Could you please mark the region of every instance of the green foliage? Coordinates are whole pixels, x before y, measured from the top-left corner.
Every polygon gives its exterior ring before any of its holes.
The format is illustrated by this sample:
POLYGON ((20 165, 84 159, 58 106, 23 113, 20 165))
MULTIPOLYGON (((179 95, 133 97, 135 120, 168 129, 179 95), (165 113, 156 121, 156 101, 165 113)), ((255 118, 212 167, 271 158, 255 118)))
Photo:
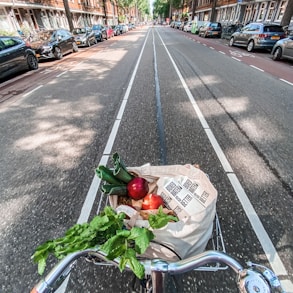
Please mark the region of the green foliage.
POLYGON ((174 216, 168 215, 163 212, 163 210, 162 206, 160 206, 157 214, 150 214, 148 219, 150 226, 154 229, 159 229, 167 225, 169 221, 177 222, 178 220, 178 218, 174 216))
POLYGON ((66 231, 63 237, 54 240, 50 240, 39 246, 37 248, 31 258, 34 262, 38 264, 38 272, 41 276, 44 273, 48 257, 52 254, 58 259, 61 259, 71 253, 101 245, 101 249, 107 254, 107 258, 111 260, 118 258, 120 259, 119 268, 123 271, 127 263, 139 279, 144 277, 144 268, 139 262, 135 255, 144 253, 148 246, 150 241, 154 238, 154 234, 149 229, 135 227, 130 230, 125 230, 123 221, 125 217, 124 213, 117 214, 111 207, 106 207, 103 212, 93 218, 90 223, 76 224, 66 231))

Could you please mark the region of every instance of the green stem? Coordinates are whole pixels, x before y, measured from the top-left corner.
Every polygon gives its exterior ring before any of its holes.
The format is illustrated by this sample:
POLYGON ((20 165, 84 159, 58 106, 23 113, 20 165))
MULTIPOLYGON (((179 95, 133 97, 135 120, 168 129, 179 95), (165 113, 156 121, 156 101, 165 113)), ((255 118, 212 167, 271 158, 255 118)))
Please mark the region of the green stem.
POLYGON ((112 171, 108 168, 102 165, 101 165, 96 169, 96 173, 98 177, 107 182, 110 184, 113 184, 120 185, 122 182, 114 176, 112 171))

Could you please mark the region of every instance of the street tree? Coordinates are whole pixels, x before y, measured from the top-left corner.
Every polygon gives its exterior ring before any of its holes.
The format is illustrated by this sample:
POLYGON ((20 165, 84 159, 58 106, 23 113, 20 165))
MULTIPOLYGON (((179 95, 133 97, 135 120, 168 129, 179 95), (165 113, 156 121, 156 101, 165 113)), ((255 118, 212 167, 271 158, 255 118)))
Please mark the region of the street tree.
POLYGON ((74 28, 71 14, 69 6, 68 0, 63 0, 64 6, 65 11, 69 27, 69 28, 71 32, 74 28))
POLYGON ((284 26, 288 26, 290 23, 293 16, 293 0, 288 0, 287 6, 283 16, 282 18, 281 25, 284 26))

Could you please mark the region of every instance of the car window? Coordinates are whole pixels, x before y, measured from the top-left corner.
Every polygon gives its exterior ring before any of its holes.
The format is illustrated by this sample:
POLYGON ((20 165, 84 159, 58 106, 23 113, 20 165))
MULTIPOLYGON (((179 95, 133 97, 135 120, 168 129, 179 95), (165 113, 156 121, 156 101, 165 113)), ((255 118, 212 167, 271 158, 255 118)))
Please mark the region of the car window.
POLYGON ((245 28, 244 26, 242 30, 245 31, 249 31, 250 29, 250 25, 246 25, 245 28))
POLYGON ((2 51, 5 47, 4 43, 0 40, 0 51, 2 51))
POLYGON ((8 37, 6 38, 2 38, 3 46, 4 44, 4 49, 10 48, 15 46, 19 44, 20 44, 20 40, 19 42, 15 39, 13 39, 8 37))
POLYGON ((264 32, 284 32, 282 27, 280 26, 265 26, 264 28, 264 32))
POLYGON ((219 27, 218 23, 212 23, 209 25, 213 28, 218 28, 219 27))
POLYGON ((255 24, 251 24, 249 27, 248 31, 256 32, 260 30, 260 26, 255 24))

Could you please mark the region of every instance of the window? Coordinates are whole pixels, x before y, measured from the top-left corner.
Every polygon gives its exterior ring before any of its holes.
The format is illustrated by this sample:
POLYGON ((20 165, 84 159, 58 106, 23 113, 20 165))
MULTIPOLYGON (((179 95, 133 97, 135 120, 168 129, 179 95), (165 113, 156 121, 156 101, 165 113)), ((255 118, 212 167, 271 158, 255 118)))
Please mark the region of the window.
POLYGON ((12 39, 8 37, 6 38, 2 38, 2 43, 3 41, 4 47, 5 49, 13 47, 21 43, 16 40, 12 39))
POLYGON ((268 11, 267 15, 266 20, 270 21, 273 20, 274 12, 276 8, 276 2, 271 2, 269 8, 268 7, 268 11))
POLYGON ((282 18, 284 14, 286 7, 286 2, 288 1, 281 1, 277 12, 276 19, 277 20, 281 21, 282 18))
POLYGON ((7 19, 7 17, 4 9, 0 8, 0 25, 1 29, 9 31, 10 28, 9 23, 7 19))
POLYGON ((267 3, 261 3, 260 6, 259 12, 257 20, 259 21, 263 21, 265 16, 266 12, 267 3))

